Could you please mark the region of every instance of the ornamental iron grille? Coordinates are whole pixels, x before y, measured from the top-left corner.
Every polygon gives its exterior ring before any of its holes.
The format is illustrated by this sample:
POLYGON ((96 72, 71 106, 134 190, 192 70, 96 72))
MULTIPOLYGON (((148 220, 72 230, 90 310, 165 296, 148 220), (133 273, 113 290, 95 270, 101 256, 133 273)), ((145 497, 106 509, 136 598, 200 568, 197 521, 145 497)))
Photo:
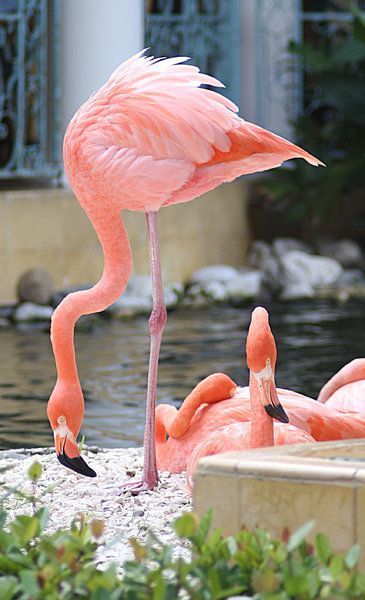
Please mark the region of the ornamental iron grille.
POLYGON ((199 67, 201 71, 209 74, 220 80, 227 88, 219 90, 238 104, 240 93, 239 60, 240 48, 239 15, 239 0, 145 0, 145 43, 153 55, 158 57, 189 56, 193 64, 199 67))
MULTIPOLYGON (((321 39, 335 45, 342 36, 348 34, 351 29, 350 25, 353 18, 351 11, 353 0, 324 0, 320 2, 316 0, 258 0, 256 6, 256 62, 257 82, 256 89, 257 121, 263 126, 275 129, 275 119, 280 109, 285 111, 287 123, 296 118, 298 114, 304 110, 314 108, 310 105, 311 91, 310 77, 303 75, 298 61, 288 51, 288 43, 292 40, 299 42, 308 42, 318 46, 321 39)), ((356 6, 365 10, 365 0, 357 0, 356 6)))
POLYGON ((59 97, 58 74, 59 16, 59 0, 1 0, 0 5, 0 179, 20 178, 56 177, 60 174, 59 97))

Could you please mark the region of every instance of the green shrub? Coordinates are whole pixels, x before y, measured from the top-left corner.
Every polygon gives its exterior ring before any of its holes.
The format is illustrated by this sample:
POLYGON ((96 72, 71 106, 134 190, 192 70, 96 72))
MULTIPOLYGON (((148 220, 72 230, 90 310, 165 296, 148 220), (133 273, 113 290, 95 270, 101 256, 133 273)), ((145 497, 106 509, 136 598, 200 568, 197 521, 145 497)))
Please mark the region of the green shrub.
MULTIPOLYGON (((307 524, 291 536, 284 532, 282 540, 273 539, 268 533, 259 529, 252 531, 241 530, 235 536, 224 537, 218 528, 212 531, 210 512, 200 521, 195 513, 186 513, 175 521, 174 528, 179 538, 190 544, 192 551, 191 561, 173 556, 173 548, 152 535, 145 545, 134 539, 130 541, 135 559, 124 563, 121 575, 113 565, 103 572, 95 564, 95 556, 103 531, 103 523, 99 521, 88 521, 80 515, 69 528, 50 534, 45 532, 49 514, 45 508, 40 508, 31 515, 21 515, 9 520, 4 509, 0 514, 0 600, 76 600, 80 599, 101 600, 173 600, 179 599, 206 600, 222 600, 235 595, 246 594, 258 599, 270 600, 340 598, 365 598, 365 575, 357 570, 360 548, 356 544, 344 555, 333 553, 324 535, 316 535, 314 546, 304 541, 313 524, 307 524)), ((29 477, 35 484, 41 473, 37 466, 29 472, 29 477)), ((35 506, 36 500, 34 493, 29 501, 35 506)))

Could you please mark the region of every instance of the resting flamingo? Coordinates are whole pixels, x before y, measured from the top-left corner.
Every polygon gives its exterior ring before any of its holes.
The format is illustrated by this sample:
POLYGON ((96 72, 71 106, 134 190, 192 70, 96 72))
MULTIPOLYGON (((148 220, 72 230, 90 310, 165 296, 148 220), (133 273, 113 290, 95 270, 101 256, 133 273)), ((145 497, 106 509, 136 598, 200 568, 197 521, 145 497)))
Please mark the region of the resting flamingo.
POLYGON ((359 358, 353 360, 340 369, 323 387, 320 392, 318 397, 318 401, 325 404, 341 412, 351 412, 351 411, 365 415, 365 358, 359 358))
POLYGON ((130 482, 132 493, 154 488, 158 482, 155 451, 155 402, 159 351, 166 318, 160 263, 157 224, 157 210, 171 204, 189 201, 225 182, 230 181, 241 175, 274 168, 291 158, 302 158, 313 165, 323 164, 301 148, 253 124, 246 122, 237 115, 238 108, 228 99, 202 85, 222 86, 219 82, 190 65, 183 65, 184 57, 161 59, 146 57, 143 50, 119 66, 106 83, 85 102, 72 118, 64 138, 63 155, 66 174, 80 204, 91 221, 100 241, 104 254, 104 271, 100 280, 92 289, 69 294, 52 314, 51 339, 57 370, 57 381, 48 404, 48 416, 54 433, 57 456, 62 464, 88 477, 96 475, 80 455, 76 439, 81 426, 84 412, 84 401, 76 365, 73 339, 75 322, 80 316, 104 310, 119 297, 126 287, 132 268, 130 245, 121 217, 122 208, 146 213, 153 294, 153 309, 149 321, 151 339, 149 364, 143 474, 141 482, 130 482))
POLYGON ((258 306, 253 312, 247 338, 246 346, 247 362, 250 374, 249 383, 250 405, 250 420, 246 422, 238 422, 219 428, 212 432, 196 446, 187 463, 187 478, 189 486, 192 487, 192 476, 195 471, 198 460, 203 457, 228 451, 240 450, 270 446, 298 443, 315 442, 314 438, 308 433, 291 425, 287 425, 288 419, 278 399, 275 384, 276 344, 270 328, 267 310, 258 306), (279 419, 281 423, 273 423, 273 416, 279 419))
MULTIPOLYGON (((159 469, 177 473, 184 471, 196 447, 207 440, 212 433, 226 426, 250 421, 251 415, 250 388, 254 385, 250 380, 250 386, 241 388, 224 374, 217 373, 211 375, 197 385, 178 410, 174 406, 161 404, 156 408, 156 433, 157 461, 159 469)), ((291 390, 276 388, 279 403, 283 407, 291 425, 310 435, 317 441, 325 441, 365 437, 365 416, 353 413, 343 414, 331 407, 291 390)), ((264 385, 274 393, 274 377, 269 373, 264 385)), ((242 438, 240 427, 233 427, 232 433, 239 433, 238 441, 242 438)), ((261 307, 261 321, 265 312, 268 327, 268 313, 261 307)), ((224 438, 220 438, 220 447, 224 449, 224 438)), ((265 409, 270 412, 272 408, 269 403, 265 409)), ((242 429, 242 435, 246 435, 242 429)))

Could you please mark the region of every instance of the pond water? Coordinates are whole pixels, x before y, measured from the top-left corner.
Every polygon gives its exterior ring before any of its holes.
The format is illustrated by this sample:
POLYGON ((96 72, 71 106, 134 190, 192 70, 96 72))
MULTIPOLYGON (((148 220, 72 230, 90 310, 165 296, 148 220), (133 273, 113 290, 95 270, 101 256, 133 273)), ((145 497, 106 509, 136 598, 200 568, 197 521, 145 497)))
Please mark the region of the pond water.
MULTIPOLYGON (((110 447, 138 446, 142 443, 145 411, 145 394, 149 341, 147 320, 144 316, 125 322, 115 322, 99 318, 77 329, 76 346, 80 377, 85 394, 86 406, 83 431, 86 443, 110 447)), ((277 386, 293 389, 314 397, 330 376, 344 364, 355 357, 364 356, 365 320, 365 304, 356 301, 340 305, 325 301, 284 304, 274 303, 267 307, 271 315, 271 325, 278 345, 277 386)), ((207 310, 182 310, 169 314, 162 346, 159 376, 158 402, 174 403, 177 407, 195 384, 205 376, 216 371, 223 371, 241 385, 246 385, 248 376, 244 361, 244 341, 252 308, 215 307, 207 310)), ((46 416, 46 403, 55 382, 55 371, 48 332, 42 327, 32 325, 0 330, 1 357, 0 372, 0 448, 52 445, 53 439, 46 416)))

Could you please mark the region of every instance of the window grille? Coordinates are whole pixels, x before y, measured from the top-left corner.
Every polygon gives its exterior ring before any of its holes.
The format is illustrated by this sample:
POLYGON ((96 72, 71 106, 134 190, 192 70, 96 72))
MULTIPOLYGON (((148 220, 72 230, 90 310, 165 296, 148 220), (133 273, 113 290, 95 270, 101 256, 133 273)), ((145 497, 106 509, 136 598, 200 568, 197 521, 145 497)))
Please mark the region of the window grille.
POLYGON ((60 14, 59 0, 1 0, 0 5, 0 179, 21 178, 58 177, 60 168, 59 82, 58 71, 58 57, 60 14))
POLYGON ((240 90, 239 73, 240 40, 239 23, 239 0, 145 0, 145 43, 153 55, 169 57, 178 55, 189 56, 192 63, 199 67, 201 71, 205 72, 221 80, 227 88, 221 91, 235 102, 239 103, 240 90))

